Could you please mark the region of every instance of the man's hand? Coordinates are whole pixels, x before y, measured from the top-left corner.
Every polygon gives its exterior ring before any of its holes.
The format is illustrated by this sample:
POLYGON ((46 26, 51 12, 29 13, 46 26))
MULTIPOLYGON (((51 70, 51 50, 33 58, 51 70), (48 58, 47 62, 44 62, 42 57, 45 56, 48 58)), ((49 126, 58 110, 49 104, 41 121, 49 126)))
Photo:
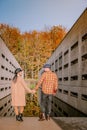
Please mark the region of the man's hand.
POLYGON ((56 88, 53 92, 53 96, 55 96, 57 91, 57 90, 56 88))
POLYGON ((33 94, 37 93, 36 92, 33 88, 32 93, 33 94))

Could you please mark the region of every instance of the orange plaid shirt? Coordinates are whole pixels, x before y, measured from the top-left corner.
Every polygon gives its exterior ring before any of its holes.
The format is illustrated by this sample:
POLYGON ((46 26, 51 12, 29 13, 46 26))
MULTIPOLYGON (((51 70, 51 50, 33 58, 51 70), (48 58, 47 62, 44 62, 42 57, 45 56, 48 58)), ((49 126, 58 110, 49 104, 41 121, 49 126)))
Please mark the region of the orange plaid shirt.
POLYGON ((42 89, 43 93, 48 94, 54 94, 54 93, 58 88, 58 82, 57 75, 53 72, 51 71, 47 71, 49 72, 44 72, 41 77, 41 78, 35 88, 36 91, 41 85, 42 87, 42 89))

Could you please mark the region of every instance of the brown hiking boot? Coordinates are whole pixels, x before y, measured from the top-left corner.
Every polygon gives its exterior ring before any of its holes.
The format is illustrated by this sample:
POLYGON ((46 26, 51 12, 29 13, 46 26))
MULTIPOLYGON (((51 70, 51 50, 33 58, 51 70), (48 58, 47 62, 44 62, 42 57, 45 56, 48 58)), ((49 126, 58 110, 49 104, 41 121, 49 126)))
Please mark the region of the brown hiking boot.
POLYGON ((40 113, 39 118, 38 122, 39 121, 44 121, 45 119, 45 114, 44 113, 40 113))
POLYGON ((47 115, 46 118, 47 121, 50 120, 50 115, 47 115))

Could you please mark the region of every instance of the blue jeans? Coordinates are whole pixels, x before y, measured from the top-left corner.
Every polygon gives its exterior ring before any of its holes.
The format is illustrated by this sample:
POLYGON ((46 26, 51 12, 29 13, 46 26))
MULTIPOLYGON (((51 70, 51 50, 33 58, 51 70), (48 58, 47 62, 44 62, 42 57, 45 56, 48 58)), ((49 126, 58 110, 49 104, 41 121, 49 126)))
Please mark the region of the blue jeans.
POLYGON ((47 115, 48 113, 50 116, 51 110, 51 104, 52 98, 52 94, 44 94, 42 91, 41 96, 41 102, 40 107, 41 105, 41 111, 47 115))

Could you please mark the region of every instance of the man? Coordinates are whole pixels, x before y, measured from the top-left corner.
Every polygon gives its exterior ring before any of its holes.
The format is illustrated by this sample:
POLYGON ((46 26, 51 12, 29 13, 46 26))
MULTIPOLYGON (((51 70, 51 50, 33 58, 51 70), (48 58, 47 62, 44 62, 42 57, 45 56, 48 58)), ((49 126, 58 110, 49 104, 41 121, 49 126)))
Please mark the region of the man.
POLYGON ((42 97, 41 105, 41 109, 42 115, 40 119, 40 121, 45 120, 45 119, 50 120, 51 106, 51 104, 52 96, 56 94, 54 93, 56 93, 58 88, 58 84, 57 75, 53 72, 51 70, 51 65, 49 64, 45 64, 43 68, 44 68, 44 72, 41 77, 35 88, 36 91, 41 85, 42 87, 42 93, 41 97, 42 97))

